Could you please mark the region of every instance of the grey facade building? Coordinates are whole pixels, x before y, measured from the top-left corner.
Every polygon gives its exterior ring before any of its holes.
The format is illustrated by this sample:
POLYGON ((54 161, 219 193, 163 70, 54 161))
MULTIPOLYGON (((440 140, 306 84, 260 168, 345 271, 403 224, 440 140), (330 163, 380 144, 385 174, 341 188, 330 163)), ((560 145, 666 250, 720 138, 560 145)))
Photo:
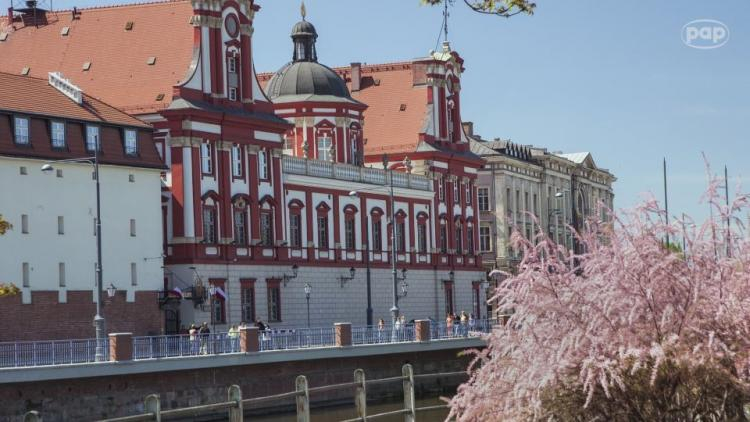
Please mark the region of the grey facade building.
POLYGON ((604 209, 613 207, 614 195, 612 185, 617 179, 612 173, 596 164, 591 154, 587 152, 571 153, 551 152, 544 148, 516 144, 508 140, 497 139, 488 141, 473 133, 473 124, 467 121, 464 125, 464 131, 470 139, 472 152, 482 157, 486 162, 479 172, 478 183, 478 207, 480 215, 479 244, 485 270, 499 269, 513 272, 521 257, 520 252, 511 247, 510 236, 515 228, 528 238, 532 238, 541 230, 557 242, 563 244, 572 249, 578 249, 572 230, 579 230, 590 217, 606 220, 608 216, 604 209))

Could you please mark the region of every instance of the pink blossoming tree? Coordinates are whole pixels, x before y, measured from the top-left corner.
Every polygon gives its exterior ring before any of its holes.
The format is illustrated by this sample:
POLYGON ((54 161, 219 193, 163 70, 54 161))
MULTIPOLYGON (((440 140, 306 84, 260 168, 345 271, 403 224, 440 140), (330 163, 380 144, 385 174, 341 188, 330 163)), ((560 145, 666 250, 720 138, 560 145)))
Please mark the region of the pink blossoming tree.
POLYGON ((664 224, 664 213, 652 199, 632 212, 609 216, 606 222, 591 220, 575 239, 582 252, 576 254, 554 243, 541 232, 532 242, 515 233, 512 238, 513 245, 525 253, 516 275, 510 275, 497 289, 493 302, 511 317, 488 337, 488 348, 475 352, 469 379, 450 402, 451 416, 460 421, 556 420, 742 420, 743 406, 750 401, 750 245, 740 218, 748 202, 748 196, 740 195, 728 206, 721 205, 717 192, 718 180, 712 179, 704 199, 711 205, 715 218, 697 226, 691 219, 664 224), (667 233, 671 239, 685 240, 686 250, 663 243, 667 233))

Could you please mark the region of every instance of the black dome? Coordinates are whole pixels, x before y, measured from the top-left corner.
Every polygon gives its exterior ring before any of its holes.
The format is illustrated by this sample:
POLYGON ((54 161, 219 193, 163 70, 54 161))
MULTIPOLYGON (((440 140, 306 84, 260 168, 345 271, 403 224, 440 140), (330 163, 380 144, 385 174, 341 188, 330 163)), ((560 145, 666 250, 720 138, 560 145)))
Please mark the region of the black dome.
POLYGON ((302 95, 331 96, 352 99, 344 80, 331 69, 316 62, 301 61, 299 62, 291 62, 275 73, 268 83, 266 90, 271 100, 284 96, 295 95, 302 95))
POLYGON ((317 33, 315 28, 309 21, 303 20, 293 26, 291 35, 293 37, 297 35, 312 35, 317 38, 317 33))

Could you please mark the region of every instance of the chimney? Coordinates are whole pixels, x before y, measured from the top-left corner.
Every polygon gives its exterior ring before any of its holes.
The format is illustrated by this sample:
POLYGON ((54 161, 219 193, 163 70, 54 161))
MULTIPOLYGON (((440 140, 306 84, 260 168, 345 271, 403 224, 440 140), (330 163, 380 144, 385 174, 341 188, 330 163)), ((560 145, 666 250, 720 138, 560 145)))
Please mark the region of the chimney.
POLYGON ((359 91, 361 87, 361 63, 357 62, 358 63, 351 63, 351 92, 359 91))
POLYGON ((468 121, 470 122, 462 122, 462 126, 465 134, 469 137, 474 137, 473 122, 468 121))

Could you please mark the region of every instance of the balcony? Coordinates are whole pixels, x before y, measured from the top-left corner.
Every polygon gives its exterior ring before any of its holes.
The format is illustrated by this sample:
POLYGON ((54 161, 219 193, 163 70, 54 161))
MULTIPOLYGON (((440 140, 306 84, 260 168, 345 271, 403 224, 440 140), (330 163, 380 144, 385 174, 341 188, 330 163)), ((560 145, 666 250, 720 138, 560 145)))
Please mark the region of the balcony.
POLYGON ((392 174, 394 187, 420 190, 425 191, 432 191, 432 180, 426 176, 394 172, 387 172, 381 169, 361 167, 353 165, 314 160, 297 157, 286 156, 281 159, 284 173, 316 177, 320 177, 345 181, 381 185, 389 185, 388 174, 392 174))

